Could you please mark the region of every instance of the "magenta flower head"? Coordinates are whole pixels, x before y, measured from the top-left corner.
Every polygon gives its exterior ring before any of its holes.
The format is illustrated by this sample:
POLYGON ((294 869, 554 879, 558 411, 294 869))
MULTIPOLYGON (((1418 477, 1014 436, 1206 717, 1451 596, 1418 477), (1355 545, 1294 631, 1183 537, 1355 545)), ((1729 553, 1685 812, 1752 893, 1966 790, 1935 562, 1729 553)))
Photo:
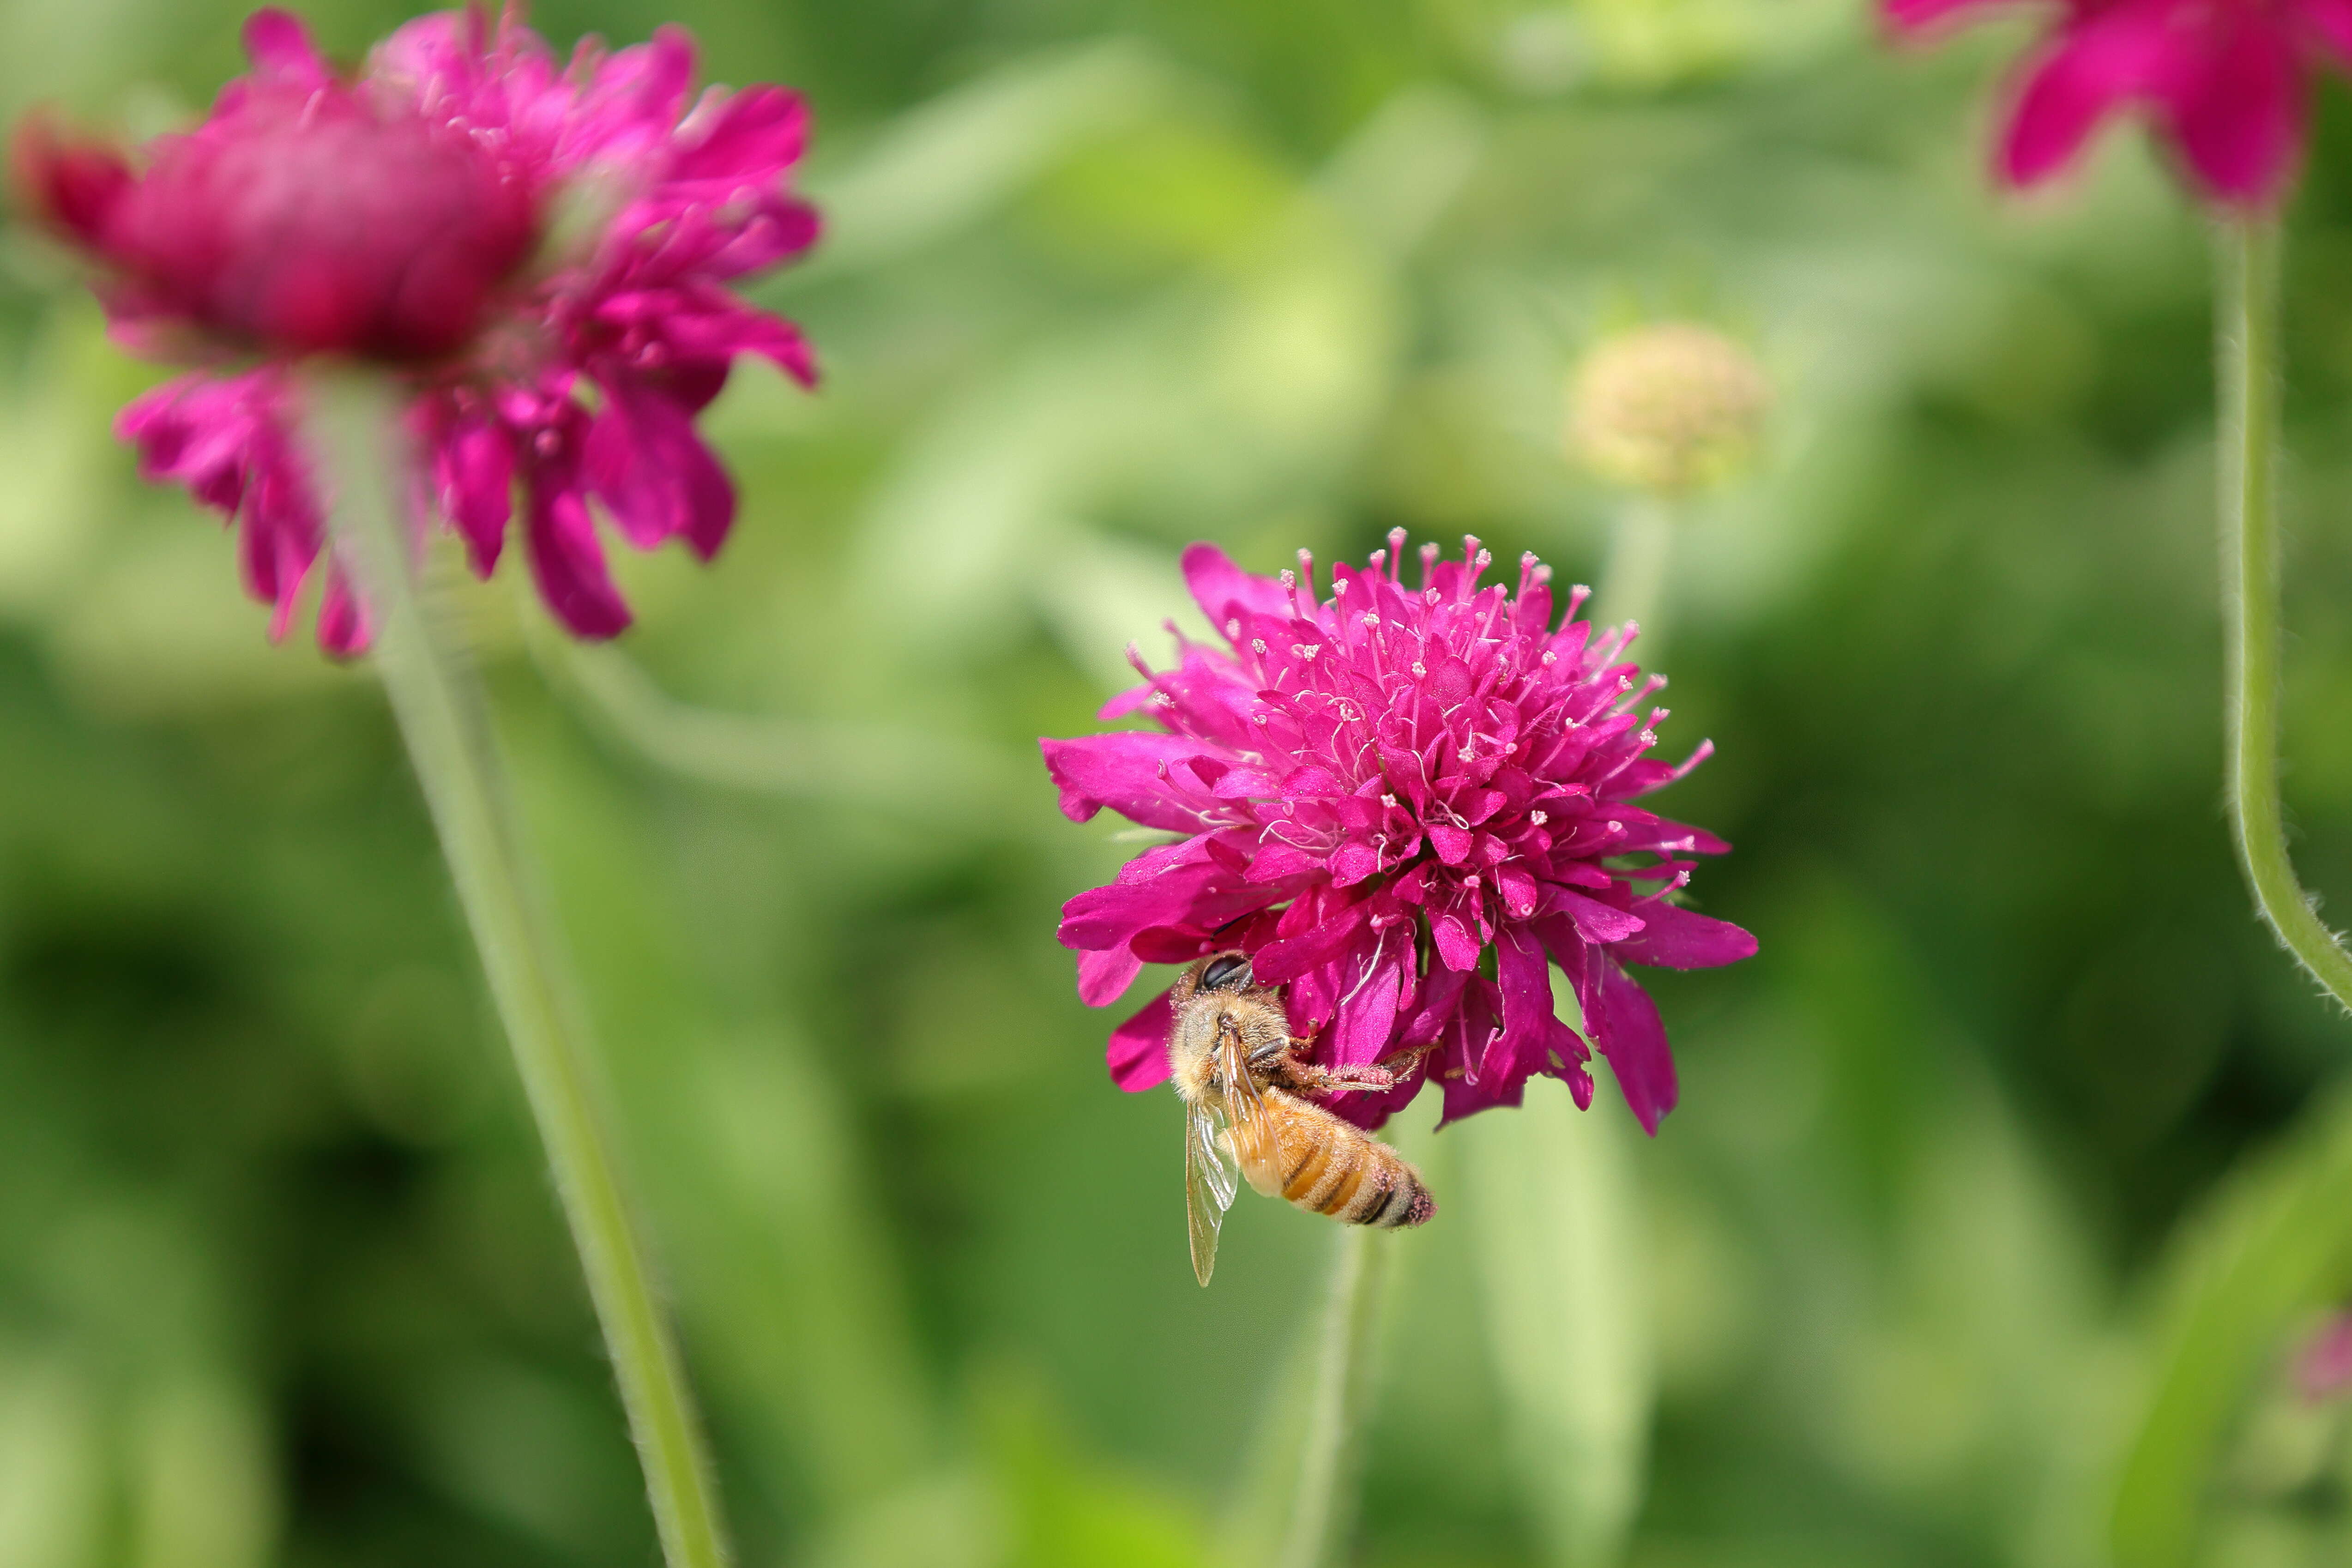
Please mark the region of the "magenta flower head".
MULTIPOLYGON (((1445 1120, 1518 1101, 1534 1073, 1565 1079, 1581 1107, 1592 1098, 1587 1040, 1609 1058, 1632 1110, 1650 1131, 1676 1100, 1675 1070, 1657 1010, 1624 966, 1713 967, 1753 953, 1749 933, 1674 903, 1700 855, 1724 852, 1722 841, 1632 804, 1703 761, 1706 745, 1678 767, 1647 758, 1665 710, 1643 706, 1661 683, 1621 658, 1633 627, 1601 634, 1573 617, 1585 592, 1576 589, 1557 628, 1548 569, 1525 557, 1517 593, 1478 583, 1491 558, 1471 539, 1459 563, 1423 547, 1420 586, 1402 581, 1400 530, 1362 572, 1335 565, 1328 596, 1319 598, 1309 557, 1277 581, 1244 573, 1213 545, 1194 545, 1182 559, 1190 586, 1223 646, 1181 645, 1177 668, 1155 673, 1129 650, 1146 683, 1109 703, 1104 719, 1141 712, 1159 727, 1041 742, 1066 815, 1084 822, 1106 805, 1139 825, 1178 836, 1065 906, 1059 940, 1077 952, 1080 996, 1094 1006, 1112 1004, 1149 962, 1176 963, 1226 948, 1244 951, 1259 984, 1286 986, 1290 1020, 1325 1068, 1391 1067, 1393 1089, 1337 1097, 1330 1108, 1370 1127, 1409 1102, 1430 1074, 1443 1085, 1445 1120), (1573 983, 1585 1035, 1555 1016, 1551 963, 1573 983)), ((1139 1092, 1168 1078, 1169 1000, 1163 993, 1111 1035, 1108 1065, 1120 1088, 1139 1092)))
MULTIPOLYGON (((2316 68, 2352 66, 2352 0, 2057 0, 2053 27, 2021 68, 1997 156, 1999 174, 2012 185, 2032 184, 2066 165, 2102 121, 2119 109, 2137 106, 2151 114, 2204 194, 2226 205, 2252 206, 2270 204, 2294 171, 2305 142, 2309 76, 2316 68)), ((1883 0, 1884 13, 1898 30, 1915 33, 1967 12, 1990 9, 2011 0, 1883 0)))
MULTIPOLYGON (((814 241, 816 216, 785 184, 806 139, 804 105, 774 86, 692 95, 692 43, 675 28, 617 53, 586 41, 567 66, 510 13, 494 22, 478 7, 413 20, 381 44, 357 75, 337 74, 290 16, 257 12, 245 31, 253 70, 224 89, 203 124, 130 155, 104 144, 70 142, 38 117, 20 127, 12 153, 18 191, 47 226, 90 258, 114 334, 134 351, 203 365, 129 405, 117 424, 150 479, 174 480, 239 524, 245 581, 284 632, 325 545, 321 502, 294 427, 290 364, 313 353, 370 360, 401 379, 417 458, 416 526, 442 518, 461 535, 478 575, 495 568, 520 494, 523 546, 546 603, 579 636, 609 637, 630 621, 607 570, 592 500, 635 548, 679 538, 707 560, 730 531, 734 489, 692 424, 746 353, 811 384, 814 361, 791 323, 738 300, 728 285, 797 255, 814 241)), ((365 646, 366 615, 330 561, 319 611, 320 642, 339 655, 365 646)))

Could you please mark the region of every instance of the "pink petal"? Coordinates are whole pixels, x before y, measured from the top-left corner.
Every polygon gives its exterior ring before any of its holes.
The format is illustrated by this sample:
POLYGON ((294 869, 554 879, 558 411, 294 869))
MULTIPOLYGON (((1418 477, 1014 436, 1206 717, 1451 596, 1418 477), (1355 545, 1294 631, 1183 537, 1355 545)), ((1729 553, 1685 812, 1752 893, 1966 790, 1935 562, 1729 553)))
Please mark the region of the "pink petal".
MULTIPOLYGON (((723 386, 730 359, 748 353, 771 360, 803 386, 813 386, 818 377, 814 353, 799 329, 780 315, 747 305, 721 289, 711 287, 683 291, 668 289, 609 297, 598 310, 599 321, 623 331, 640 330, 656 333, 668 362, 658 374, 671 400, 690 412, 698 412, 723 386)), ((781 246, 786 237, 781 229, 761 232, 781 246)), ((805 238, 792 249, 803 248, 814 233, 813 212, 805 238)))
POLYGON ((119 150, 102 143, 70 141, 47 112, 36 109, 24 117, 11 138, 8 150, 10 182, 21 201, 37 216, 68 237, 86 247, 103 247, 112 218, 134 186, 132 171, 119 150))
POLYGON ((1470 975, 1444 1034, 1446 1065, 1440 1079, 1444 1097, 1441 1126, 1484 1110, 1519 1102, 1519 1089, 1499 1079, 1480 1074, 1477 1068, 1497 1031, 1502 1005, 1497 986, 1481 975, 1470 975))
POLYGON ((1127 1092, 1142 1092, 1165 1082, 1171 1075, 1167 1048, 1174 1023, 1170 993, 1163 991, 1110 1034, 1106 1053, 1107 1064, 1114 1084, 1127 1092))
POLYGON ((339 568, 331 570, 320 605, 318 623, 318 639, 322 648, 331 656, 345 658, 362 651, 372 638, 370 618, 339 568))
POLYGON ((436 444, 433 456, 440 506, 467 544, 469 559, 477 575, 488 579, 499 558, 511 513, 515 458, 511 437, 503 425, 483 414, 463 414, 436 444))
POLYGON ((1339 973, 1339 1004, 1318 1054, 1320 1059, 1340 1066, 1367 1066, 1388 1055, 1393 1042, 1405 964, 1412 955, 1412 942, 1406 931, 1393 927, 1380 933, 1375 945, 1345 960, 1339 973))
POLYGON ((2014 0, 1881 0, 1881 13, 1898 31, 1917 31, 1971 10, 1989 10, 1999 5, 2011 4, 2014 0))
POLYGON ((116 435, 139 448, 141 476, 152 481, 171 479, 184 483, 200 502, 230 511, 238 507, 261 422, 254 410, 262 400, 258 374, 220 381, 202 372, 167 383, 133 400, 117 416, 116 435))
POLYGON ((1193 834, 1207 825, 1203 813, 1168 780, 1168 770, 1205 754, 1199 742, 1185 737, 1144 731, 1115 731, 1071 740, 1041 738, 1039 743, 1048 773, 1059 791, 1061 810, 1073 822, 1087 822, 1106 805, 1140 826, 1193 834))
POLYGON ((300 20, 287 12, 273 7, 254 12, 245 24, 242 39, 247 55, 254 63, 257 76, 306 89, 328 86, 333 80, 334 71, 316 47, 300 20))
POLYGON ((2325 48, 2334 56, 2338 67, 2352 67, 2352 0, 2301 0, 2299 10, 2305 21, 2325 48))
POLYGON ((1566 888, 1552 888, 1545 903, 1546 913, 1563 915, 1571 922, 1579 935, 1590 942, 1609 943, 1622 942, 1643 930, 1647 910, 1640 916, 1566 888))
POLYGON ((1204 542, 1197 542, 1186 549, 1181 558, 1181 568, 1190 591, 1212 626, 1222 631, 1234 606, 1260 615, 1287 617, 1291 611, 1290 596, 1278 582, 1243 572, 1219 547, 1204 542))
POLYGON ((2232 203, 2261 204, 2274 196, 2299 157, 2305 136, 2305 89, 2290 36, 2278 21, 2252 8, 2221 7, 2200 28, 2199 47, 2180 48, 2173 77, 2163 91, 2170 127, 2190 168, 2208 191, 2232 203))
POLYGON ((1503 1031, 1486 1048, 1476 1074, 1492 1094, 1492 1103, 1518 1104, 1527 1078, 1539 1071, 1564 1071, 1583 1061, 1588 1054, 1581 1037, 1557 1018, 1550 984, 1550 964, 1533 933, 1521 926, 1501 931, 1496 942, 1497 983, 1503 1005, 1503 1031))
POLYGON ((2305 1399, 2315 1402, 2330 1399, 2352 1386, 2352 1313, 2338 1311, 2309 1340, 2294 1361, 2295 1380, 2305 1399))
POLYGON ((1433 942, 1445 966, 1454 970, 1465 971, 1475 968, 1483 948, 1476 935, 1457 914, 1448 911, 1436 916, 1429 922, 1433 942))
POLYGON ((778 87, 762 85, 706 101, 688 122, 679 147, 666 174, 671 182, 716 182, 736 188, 765 184, 781 177, 802 155, 808 137, 809 115, 805 102, 798 95, 778 87))
POLYGON ((574 634, 592 639, 610 638, 627 627, 632 618, 610 576, 585 500, 568 468, 550 474, 547 465, 530 477, 527 551, 541 593, 552 613, 574 634))
POLYGON ((2172 41, 2164 7, 2121 5, 2063 30, 2051 48, 2032 67, 2018 94, 1998 160, 2001 177, 2021 186, 2047 177, 2072 159, 2097 123, 2126 99, 2154 91, 2171 65, 2172 41))
POLYGON ((616 377, 603 383, 607 406, 590 423, 584 445, 589 484, 632 545, 650 550, 672 537, 683 536, 698 557, 709 561, 726 538, 735 515, 736 499, 731 482, 694 428, 691 418, 667 396, 635 381, 616 377))
POLYGON ((1616 942, 1612 955, 1624 962, 1685 970, 1724 965, 1753 955, 1759 948, 1754 936, 1738 925, 1654 900, 1642 906, 1643 927, 1638 933, 1616 942))
MULTIPOLYGON (((298 595, 319 554, 322 532, 320 517, 299 479, 282 464, 257 464, 240 510, 248 591, 256 597, 275 605, 270 635, 273 641, 282 637, 291 622, 298 595)), ((354 633, 363 643, 364 628, 354 633)), ((331 595, 339 577, 331 578, 331 595)))
POLYGON ((696 58, 694 39, 687 29, 673 24, 657 26, 647 44, 621 49, 607 65, 599 85, 613 88, 629 84, 636 113, 649 121, 667 124, 676 122, 685 106, 694 76, 696 58))
POLYGON ((1596 952, 1591 962, 1596 976, 1587 994, 1588 1025, 1601 1051, 1608 1058, 1627 1102, 1646 1131, 1654 1135, 1663 1116, 1673 1109, 1679 1095, 1676 1075, 1666 1034, 1653 999, 1611 959, 1596 952))
POLYGON ((1370 917, 1370 907, 1360 901, 1341 903, 1304 933, 1268 943, 1252 954, 1254 970, 1261 984, 1278 984, 1342 962, 1348 952, 1359 945, 1370 917))
POLYGON ((1126 944, 1080 953, 1077 960, 1078 991, 1081 1001, 1088 1006, 1108 1005, 1123 994, 1141 969, 1143 961, 1126 944))
POLYGON ((1066 947, 1086 951, 1107 949, 1129 943, 1139 932, 1161 926, 1211 931, 1263 907, 1280 895, 1277 890, 1244 882, 1215 858, 1206 836, 1181 845, 1164 847, 1123 867, 1117 883, 1079 893, 1066 903, 1056 939, 1066 947))
POLYGON ((315 541, 302 539, 293 531, 249 518, 240 531, 237 550, 245 584, 249 596, 277 607, 270 632, 272 642, 281 638, 289 625, 296 600, 316 553, 315 541))
MULTIPOLYGON (((790 194, 772 193, 759 198, 752 216, 704 263, 714 275, 729 279, 767 269, 814 247, 824 230, 821 216, 812 205, 790 194)), ((797 354, 790 361, 767 349, 755 350, 773 358, 803 384, 814 384, 814 360, 796 332, 793 333, 797 354)))

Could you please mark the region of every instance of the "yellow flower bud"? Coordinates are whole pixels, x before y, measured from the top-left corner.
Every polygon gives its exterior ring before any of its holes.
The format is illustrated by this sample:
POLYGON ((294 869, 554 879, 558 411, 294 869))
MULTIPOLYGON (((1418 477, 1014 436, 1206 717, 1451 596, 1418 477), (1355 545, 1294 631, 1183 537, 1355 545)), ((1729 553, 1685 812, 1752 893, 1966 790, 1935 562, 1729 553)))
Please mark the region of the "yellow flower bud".
POLYGON ((1749 352, 1712 328, 1670 321, 1615 333, 1589 353, 1570 376, 1564 438, 1570 455, 1605 480, 1661 494, 1683 494, 1719 481, 1743 468, 1754 455, 1773 389, 1749 352))

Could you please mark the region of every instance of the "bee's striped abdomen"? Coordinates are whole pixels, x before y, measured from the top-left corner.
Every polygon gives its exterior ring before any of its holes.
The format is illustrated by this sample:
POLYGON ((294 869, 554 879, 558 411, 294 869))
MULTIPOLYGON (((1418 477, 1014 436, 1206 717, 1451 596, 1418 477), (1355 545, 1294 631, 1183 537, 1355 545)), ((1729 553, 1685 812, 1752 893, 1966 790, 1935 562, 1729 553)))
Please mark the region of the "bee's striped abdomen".
POLYGON ((1419 1225, 1433 1214, 1434 1203, 1415 1170, 1390 1147, 1320 1107, 1275 1090, 1266 1096, 1266 1110, 1276 1120, 1281 1195, 1297 1206, 1349 1223, 1392 1228, 1419 1225))

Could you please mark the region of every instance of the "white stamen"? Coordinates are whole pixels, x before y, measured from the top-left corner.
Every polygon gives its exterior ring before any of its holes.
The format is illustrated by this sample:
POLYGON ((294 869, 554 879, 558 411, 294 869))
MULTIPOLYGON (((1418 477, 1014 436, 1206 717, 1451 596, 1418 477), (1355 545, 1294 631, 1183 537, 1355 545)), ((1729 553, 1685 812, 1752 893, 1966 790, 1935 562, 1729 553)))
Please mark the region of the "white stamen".
POLYGON ((1263 656, 1268 652, 1268 646, 1263 638, 1252 640, 1251 647, 1254 652, 1258 655, 1263 656))
POLYGON ((1538 826, 1544 826, 1549 820, 1548 812, 1541 810, 1534 810, 1529 815, 1529 820, 1532 825, 1538 826))

